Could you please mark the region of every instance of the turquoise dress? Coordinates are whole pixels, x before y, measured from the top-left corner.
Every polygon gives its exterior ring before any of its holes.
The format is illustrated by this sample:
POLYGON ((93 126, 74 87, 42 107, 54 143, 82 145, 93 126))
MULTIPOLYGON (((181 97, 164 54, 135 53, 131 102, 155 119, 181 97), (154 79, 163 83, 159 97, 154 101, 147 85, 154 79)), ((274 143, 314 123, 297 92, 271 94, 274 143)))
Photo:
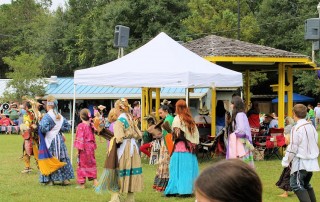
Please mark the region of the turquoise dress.
MULTIPOLYGON (((170 159, 169 170, 170 175, 169 176, 169 181, 164 192, 165 195, 188 195, 193 194, 194 188, 194 183, 199 174, 199 168, 197 158, 194 152, 187 149, 185 143, 179 140, 175 140, 175 145, 173 153, 170 159)), ((194 134, 190 134, 190 136, 186 135, 186 139, 188 140, 189 148, 194 148, 197 146, 199 139, 199 133, 197 128, 195 128, 194 134)), ((182 130, 183 130, 181 126, 185 124, 180 120, 178 116, 176 116, 172 124, 173 128, 178 126, 182 130), (175 124, 178 123, 178 125, 175 124)))

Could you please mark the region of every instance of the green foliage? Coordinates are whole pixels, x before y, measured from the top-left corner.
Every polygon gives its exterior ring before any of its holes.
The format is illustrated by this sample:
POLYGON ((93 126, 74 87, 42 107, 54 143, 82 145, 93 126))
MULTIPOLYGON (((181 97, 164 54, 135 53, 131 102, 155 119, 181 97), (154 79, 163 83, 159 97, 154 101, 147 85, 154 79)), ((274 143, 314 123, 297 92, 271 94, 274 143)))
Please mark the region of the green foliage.
POLYGON ((320 82, 315 71, 295 71, 295 76, 297 77, 297 81, 296 79, 295 84, 297 84, 299 88, 299 90, 302 94, 306 94, 310 93, 314 95, 319 95, 320 93, 320 82))
MULTIPOLYGON (((190 2, 188 3, 191 13, 187 18, 183 20, 183 23, 186 27, 192 38, 197 38, 208 35, 213 34, 230 38, 237 38, 238 8, 237 1, 231 0, 190 0, 190 2)), ((240 1, 240 19, 241 31, 240 29, 241 40, 248 41, 254 40, 259 30, 255 16, 253 11, 256 6, 249 2, 240 1)))
POLYGON ((130 27, 130 34, 129 47, 125 49, 125 53, 132 51, 155 36, 162 31, 166 32, 173 37, 180 39, 178 36, 182 29, 180 21, 187 16, 188 9, 186 5, 187 0, 177 1, 179 0, 172 1, 166 0, 156 1, 136 0, 138 1, 129 0, 103 1, 69 0, 69 7, 64 11, 59 10, 55 13, 52 29, 49 42, 51 45, 48 51, 48 61, 51 65, 51 74, 55 74, 59 76, 72 76, 75 69, 81 69, 106 63, 117 58, 117 49, 113 47, 114 35, 114 27, 117 25, 122 25, 130 27))
POLYGON ((316 8, 318 2, 314 0, 284 0, 280 1, 276 0, 263 0, 257 17, 260 27, 260 32, 259 36, 261 44, 284 50, 296 52, 304 52, 309 43, 304 40, 304 20, 313 17, 317 17, 315 14, 317 13, 316 8))
MULTIPOLYGON (((41 67, 42 76, 48 77, 52 75, 63 76, 73 76, 74 70, 104 64, 117 58, 117 49, 113 47, 115 25, 122 25, 130 27, 130 34, 129 47, 124 50, 126 54, 139 47, 163 31, 176 40, 183 41, 191 40, 212 34, 233 38, 237 38, 238 0, 160 0, 156 1, 140 0, 69 0, 68 5, 64 10, 60 9, 54 12, 48 10, 53 0, 16 0, 9 4, 0 5, 0 78, 6 78, 6 74, 9 70, 9 66, 5 64, 2 58, 7 57, 13 58, 23 53, 44 57, 41 67)), ((304 40, 304 20, 313 17, 319 17, 316 8, 318 0, 240 0, 240 40, 247 41, 294 52, 311 55, 311 43, 304 40)), ((313 73, 297 74, 297 85, 311 85, 302 87, 304 91, 314 87, 310 84, 319 83, 315 77, 310 77, 313 73), (311 78, 312 82, 304 82, 311 78)), ((266 76, 255 73, 251 79, 251 85, 260 88, 266 88, 258 85, 265 83, 266 76)), ((315 95, 320 93, 316 90, 309 90, 315 95)))
MULTIPOLYGON (((49 28, 51 23, 52 17, 48 10, 44 8, 33 0, 22 0, 20 1, 13 1, 12 4, 4 5, 0 6, 0 32, 3 36, 0 43, 0 58, 6 57, 13 57, 22 53, 22 52, 30 54, 45 54, 49 44, 48 41, 48 36, 49 28)), ((9 70, 9 67, 3 63, 4 62, 0 59, 0 68, 5 71, 0 71, 4 73, 9 70)), ((49 4, 51 0, 42 0, 40 3, 45 6, 49 4)), ((0 74, 0 78, 5 76, 4 74, 0 74)))
POLYGON ((268 79, 267 75, 266 73, 254 72, 250 72, 250 78, 249 76, 250 82, 250 86, 255 86, 262 82, 267 81, 268 79))
POLYGON ((27 95, 33 97, 37 95, 41 96, 45 94, 45 80, 41 79, 42 75, 41 68, 44 58, 44 56, 40 55, 39 56, 26 54, 27 53, 22 53, 12 58, 8 57, 3 58, 4 62, 9 65, 11 71, 6 74, 8 78, 12 79, 7 83, 7 87, 5 91, 3 96, 5 100, 16 100, 21 101, 23 96, 27 95))

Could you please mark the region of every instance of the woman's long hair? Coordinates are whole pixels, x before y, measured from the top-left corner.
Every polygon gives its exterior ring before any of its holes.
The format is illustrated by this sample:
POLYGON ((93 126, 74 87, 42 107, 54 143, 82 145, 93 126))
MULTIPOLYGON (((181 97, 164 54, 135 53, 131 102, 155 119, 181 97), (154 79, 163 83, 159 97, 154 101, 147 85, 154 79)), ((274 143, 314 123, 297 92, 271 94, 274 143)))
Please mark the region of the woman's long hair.
POLYGON ((216 111, 216 115, 217 117, 221 117, 225 116, 226 111, 224 107, 224 102, 222 100, 218 100, 217 102, 216 111))
POLYGON ((238 96, 234 96, 232 99, 231 104, 235 105, 233 107, 232 113, 231 122, 230 122, 228 127, 229 131, 233 131, 232 123, 234 123, 235 126, 236 124, 236 119, 235 121, 236 115, 240 112, 245 112, 245 105, 242 99, 238 96))
POLYGON ((248 118, 251 114, 259 114, 260 113, 259 104, 257 101, 253 101, 255 102, 252 102, 252 106, 248 112, 248 116, 247 114, 248 118))
POLYGON ((190 152, 196 152, 194 151, 193 151, 189 144, 190 142, 186 139, 184 131, 183 131, 179 128, 175 127, 173 130, 173 136, 172 140, 174 141, 174 146, 173 151, 174 151, 176 146, 179 141, 180 143, 180 141, 184 143, 186 149, 190 152))
POLYGON ((194 121, 189 109, 187 106, 186 102, 183 100, 178 100, 176 104, 176 108, 175 112, 185 124, 191 134, 193 134, 195 130, 196 126, 195 121, 194 121))

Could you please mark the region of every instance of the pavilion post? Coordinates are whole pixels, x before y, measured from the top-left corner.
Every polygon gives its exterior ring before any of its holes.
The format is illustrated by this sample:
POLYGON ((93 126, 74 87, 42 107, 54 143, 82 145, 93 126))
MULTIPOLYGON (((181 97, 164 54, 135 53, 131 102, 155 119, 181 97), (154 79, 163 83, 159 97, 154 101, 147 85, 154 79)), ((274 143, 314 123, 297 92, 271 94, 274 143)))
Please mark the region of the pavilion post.
POLYGON ((285 67, 284 63, 279 63, 278 68, 278 127, 280 128, 284 128, 284 119, 285 101, 284 99, 285 95, 285 67))
POLYGON ((292 111, 293 107, 293 71, 292 66, 289 66, 287 70, 288 83, 289 83, 287 90, 288 99, 287 106, 287 113, 289 117, 292 117, 293 115, 292 111))
POLYGON ((249 110, 250 108, 250 70, 247 69, 245 75, 245 96, 246 106, 246 110, 249 110))
POLYGON ((160 88, 156 88, 156 99, 155 103, 156 107, 155 105, 156 109, 155 108, 156 112, 156 119, 159 120, 160 119, 159 116, 159 110, 158 110, 160 107, 160 88))

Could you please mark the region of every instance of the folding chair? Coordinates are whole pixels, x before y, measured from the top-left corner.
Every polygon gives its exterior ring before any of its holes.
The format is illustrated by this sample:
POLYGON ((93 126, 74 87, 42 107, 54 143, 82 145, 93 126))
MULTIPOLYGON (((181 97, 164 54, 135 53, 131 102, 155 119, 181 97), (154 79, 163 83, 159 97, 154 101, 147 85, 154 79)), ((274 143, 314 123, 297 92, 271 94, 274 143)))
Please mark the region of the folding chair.
POLYGON ((270 136, 267 137, 266 144, 266 153, 265 157, 266 159, 270 159, 272 156, 276 156, 279 160, 282 158, 279 154, 279 151, 281 148, 283 153, 283 148, 285 145, 284 128, 270 128, 269 131, 270 136))

